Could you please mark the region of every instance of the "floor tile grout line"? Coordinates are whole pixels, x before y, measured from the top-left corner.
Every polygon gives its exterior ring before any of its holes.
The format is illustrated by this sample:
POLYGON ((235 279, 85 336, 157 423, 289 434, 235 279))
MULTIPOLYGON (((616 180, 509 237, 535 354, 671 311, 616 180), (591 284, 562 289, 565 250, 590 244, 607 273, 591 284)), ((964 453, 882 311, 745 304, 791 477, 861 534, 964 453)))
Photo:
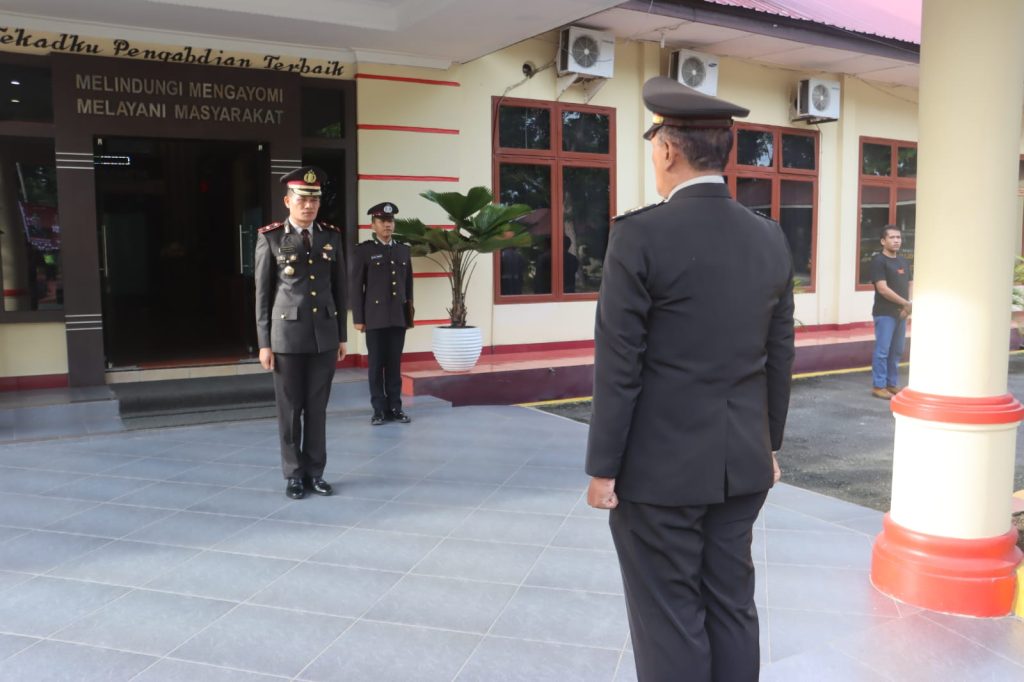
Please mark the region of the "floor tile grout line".
POLYGON ((128 682, 138 679, 143 674, 152 668, 164 661, 173 661, 203 667, 208 667, 220 670, 266 676, 272 679, 287 681, 292 679, 288 676, 283 676, 272 673, 262 672, 209 663, 193 661, 186 659, 172 657, 168 655, 154 661, 148 666, 131 677, 128 682))
POLYGON ((830 649, 836 653, 866 668, 889 682, 896 682, 896 678, 893 677, 888 673, 878 669, 874 666, 863 660, 859 659, 837 647, 832 643, 827 643, 824 648, 830 649))
MULTIPOLYGON (((270 583, 243 600, 234 601, 234 605, 228 609, 219 617, 214 619, 205 626, 181 642, 170 651, 152 664, 154 665, 160 661, 164 660, 169 656, 183 647, 207 631, 217 623, 220 622, 239 609, 242 605, 261 606, 261 605, 251 603, 251 599, 258 594, 277 582, 282 579, 301 565, 301 561, 296 563, 270 583)), ((262 520, 266 520, 266 517, 254 521, 244 528, 240 529, 226 538, 217 543, 218 545, 236 536, 257 523, 262 520)), ((179 565, 175 568, 179 568, 201 554, 205 550, 202 550, 179 565)), ((169 570, 153 578, 150 583, 170 573, 169 570)), ((271 513, 277 513, 277 510, 271 513)))
MULTIPOLYGON (((376 601, 354 620, 352 625, 346 631, 350 630, 354 625, 360 622, 365 615, 369 613, 384 599, 407 577, 429 556, 446 541, 451 538, 451 534, 467 520, 471 516, 482 507, 483 504, 501 489, 502 485, 499 485, 474 508, 470 508, 463 519, 457 524, 428 551, 414 564, 410 567, 402 577, 395 581, 391 587, 380 595, 376 601)), ((331 648, 345 633, 341 633, 338 637, 313 658, 306 665, 295 677, 295 679, 302 677, 303 673, 331 648)), ((460 673, 465 664, 472 656, 480 642, 478 642, 465 661, 455 677, 460 673)), ((516 474, 525 464, 525 463, 518 468, 516 474)), ((483 636, 479 641, 483 642, 483 636)))
MULTIPOLYGON (((934 619, 930 616, 933 612, 924 609, 923 612, 918 612, 921 616, 930 622, 962 638, 967 640, 997 656, 1019 667, 1024 668, 1024 663, 1012 659, 971 636, 958 631, 941 622, 934 619)), ((1012 613, 1009 617, 1013 618, 1012 613)))
MULTIPOLYGON (((769 662, 773 661, 771 641, 771 622, 770 613, 768 605, 769 601, 769 585, 768 572, 769 566, 767 554, 768 554, 768 538, 765 525, 763 523, 761 529, 764 540, 761 548, 765 575, 764 578, 764 605, 765 626, 768 634, 766 649, 769 662)), ((758 517, 764 513, 766 502, 762 504, 758 517)), ((755 611, 760 614, 760 612, 755 603, 755 611)), ((755 595, 757 581, 755 571, 755 595)), ((754 520, 756 525, 757 519, 754 520)))
MULTIPOLYGON (((486 640, 509 607, 519 593, 547 550, 550 546, 550 540, 539 553, 528 570, 524 572, 522 579, 502 608, 493 620, 487 630, 470 653, 452 679, 454 682, 460 677, 466 666, 479 649, 481 644, 486 640)), ((552 536, 552 539, 557 536, 569 518, 581 498, 587 494, 584 490, 577 498, 576 502, 564 516, 561 523, 552 536)))

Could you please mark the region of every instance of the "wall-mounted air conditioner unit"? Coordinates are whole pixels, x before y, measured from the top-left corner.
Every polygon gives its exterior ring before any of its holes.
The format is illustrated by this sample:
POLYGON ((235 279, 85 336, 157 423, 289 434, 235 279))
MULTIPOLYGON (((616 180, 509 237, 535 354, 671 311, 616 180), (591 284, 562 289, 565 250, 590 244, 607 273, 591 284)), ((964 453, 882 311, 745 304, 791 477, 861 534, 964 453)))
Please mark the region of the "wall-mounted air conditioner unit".
POLYGON ((719 61, 714 56, 688 50, 677 50, 670 54, 669 76, 682 84, 708 95, 713 96, 717 95, 718 71, 719 61))
POLYGON ((839 119, 841 108, 841 87, 838 81, 810 78, 798 81, 793 120, 801 120, 811 123, 834 121, 839 119))
POLYGON ((615 40, 613 34, 572 26, 561 30, 559 52, 557 63, 559 75, 573 74, 583 77, 611 78, 613 76, 615 40))

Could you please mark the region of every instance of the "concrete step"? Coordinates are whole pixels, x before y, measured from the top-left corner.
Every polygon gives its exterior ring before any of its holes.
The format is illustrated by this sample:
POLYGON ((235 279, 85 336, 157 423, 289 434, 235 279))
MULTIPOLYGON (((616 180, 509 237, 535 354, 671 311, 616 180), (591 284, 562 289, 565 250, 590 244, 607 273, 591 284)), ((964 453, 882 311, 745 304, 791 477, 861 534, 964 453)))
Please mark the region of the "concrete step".
MULTIPOLYGON (((142 382, 78 389, 57 389, 0 393, 0 443, 70 437, 144 429, 276 417, 272 375, 259 374, 197 379, 142 382)), ((335 377, 327 410, 331 414, 371 414, 369 393, 365 370, 340 370, 335 377)), ((450 408, 450 403, 439 398, 424 395, 403 398, 408 411, 450 408)))

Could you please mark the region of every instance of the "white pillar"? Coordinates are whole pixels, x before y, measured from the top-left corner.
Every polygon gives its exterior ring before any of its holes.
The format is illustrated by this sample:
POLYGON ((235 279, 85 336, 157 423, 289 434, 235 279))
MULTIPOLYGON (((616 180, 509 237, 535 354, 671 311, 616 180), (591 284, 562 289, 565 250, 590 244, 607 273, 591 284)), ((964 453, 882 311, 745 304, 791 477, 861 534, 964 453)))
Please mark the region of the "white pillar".
POLYGON ((959 0, 924 0, 920 81, 918 183, 918 231, 915 256, 913 340, 909 386, 892 400, 896 420, 892 508, 873 552, 872 581, 882 591, 904 601, 935 610, 983 616, 1004 615, 1010 611, 1015 584, 1014 571, 1021 558, 1010 523, 1016 428, 1024 409, 1006 390, 1012 260, 1018 229, 1017 179, 1024 81, 1024 2, 1007 0, 966 3, 959 0))

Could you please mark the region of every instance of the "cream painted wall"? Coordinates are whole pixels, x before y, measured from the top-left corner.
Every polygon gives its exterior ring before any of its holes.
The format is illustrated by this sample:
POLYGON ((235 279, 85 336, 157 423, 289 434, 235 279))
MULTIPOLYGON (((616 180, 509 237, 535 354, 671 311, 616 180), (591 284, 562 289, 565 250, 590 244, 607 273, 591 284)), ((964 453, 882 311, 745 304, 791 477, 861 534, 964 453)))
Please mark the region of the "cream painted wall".
MULTIPOLYGON (((859 147, 860 136, 877 137, 906 141, 917 141, 917 91, 909 88, 888 88, 868 83, 856 78, 848 77, 843 80, 844 97, 843 114, 842 156, 838 172, 843 180, 840 189, 839 213, 836 218, 840 227, 839 272, 840 292, 837 322, 842 323, 870 320, 874 295, 872 291, 856 292, 856 273, 858 253, 858 185, 861 161, 859 147)), ((928 226, 918 226, 918 230, 926 230, 928 226)))
MULTIPOLYGON (((461 87, 392 80, 357 78, 357 124, 459 129, 463 121, 461 113, 464 93, 461 87)), ((461 134, 425 134, 414 131, 358 130, 358 174, 365 175, 437 176, 457 177, 461 175, 460 150, 463 145, 461 134)), ((358 187, 359 242, 371 238, 370 219, 366 212, 372 206, 384 201, 394 202, 399 208, 400 217, 418 217, 428 224, 445 224, 449 222, 443 211, 418 195, 425 190, 448 191, 470 187, 461 182, 359 179, 358 187)), ((450 297, 446 278, 415 278, 414 283, 414 298, 417 320, 446 319, 450 297)), ((372 64, 361 64, 357 73, 437 81, 458 81, 457 75, 449 72, 372 64)), ((408 332, 406 352, 421 352, 430 350, 431 326, 418 326, 408 332)), ((366 354, 365 336, 349 328, 349 353, 366 354)), ((414 258, 414 272, 430 272, 439 270, 438 266, 425 258, 414 258)), ((470 295, 469 306, 479 297, 474 292, 470 295)))
POLYGON ((66 335, 64 323, 39 323, 37 324, 12 324, 0 325, 0 377, 8 377, 63 374, 68 373, 66 335))
MULTIPOLYGON (((851 77, 762 65, 740 59, 720 59, 719 96, 751 109, 747 122, 819 131, 819 162, 815 292, 796 295, 796 316, 805 326, 869 321, 872 293, 856 291, 858 212, 859 142, 861 135, 916 141, 916 90, 870 84, 851 77), (815 75, 843 82, 841 120, 812 126, 789 120, 797 80, 815 75)), ((466 189, 477 184, 492 186, 491 125, 492 98, 498 96, 555 101, 557 72, 548 66, 555 57, 559 35, 552 31, 445 72, 383 65, 360 65, 358 72, 455 81, 456 88, 359 79, 358 122, 459 129, 459 135, 429 135, 362 130, 359 134, 360 173, 458 176, 458 183, 359 181, 360 212, 377 201, 390 200, 400 205, 403 216, 416 216, 431 224, 446 222, 438 210, 417 195, 425 189, 466 189), (542 69, 532 79, 523 79, 522 68, 524 61, 542 69)), ((649 160, 650 145, 640 139, 651 118, 641 101, 641 85, 650 77, 666 72, 669 51, 652 42, 620 41, 616 44, 615 74, 589 103, 616 108, 616 210, 621 212, 657 201, 649 160)), ((469 297, 470 323, 482 327, 485 346, 592 339, 594 302, 493 305, 493 258, 480 257, 469 297)), ((417 279, 417 318, 444 318, 449 296, 445 279, 417 279)), ((429 350, 430 327, 420 327, 410 333, 408 351, 429 350)), ((559 98, 565 102, 584 102, 582 88, 574 85, 559 98)), ((434 265, 418 259, 417 270, 438 270, 434 265)))

